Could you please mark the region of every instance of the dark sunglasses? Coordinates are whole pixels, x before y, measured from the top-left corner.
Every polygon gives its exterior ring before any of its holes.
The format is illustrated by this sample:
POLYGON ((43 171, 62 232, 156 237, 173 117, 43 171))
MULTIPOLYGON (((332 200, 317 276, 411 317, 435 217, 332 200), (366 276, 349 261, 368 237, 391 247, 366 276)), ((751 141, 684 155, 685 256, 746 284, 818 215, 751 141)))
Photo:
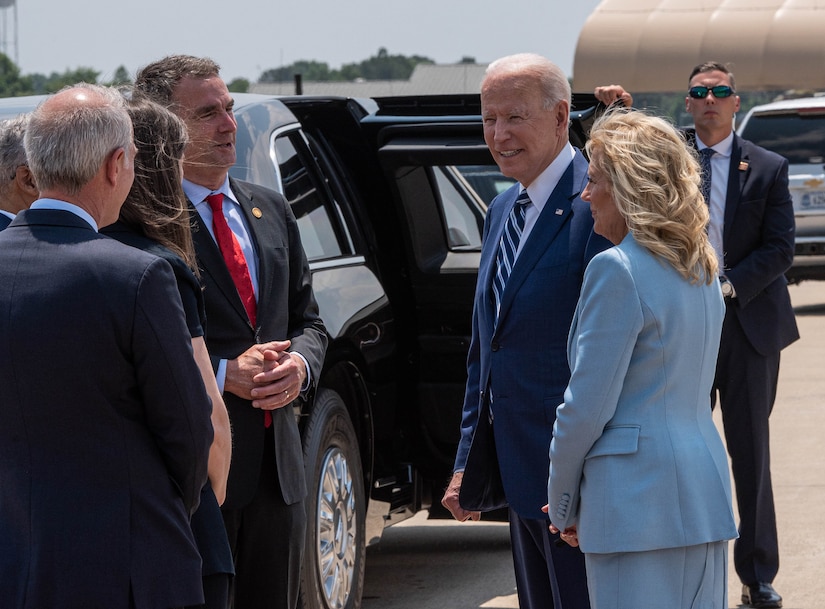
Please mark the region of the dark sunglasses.
POLYGON ((714 87, 696 86, 689 88, 688 93, 691 98, 698 99, 703 99, 707 97, 709 93, 712 93, 715 98, 720 99, 726 98, 734 94, 732 87, 725 85, 719 85, 714 87))

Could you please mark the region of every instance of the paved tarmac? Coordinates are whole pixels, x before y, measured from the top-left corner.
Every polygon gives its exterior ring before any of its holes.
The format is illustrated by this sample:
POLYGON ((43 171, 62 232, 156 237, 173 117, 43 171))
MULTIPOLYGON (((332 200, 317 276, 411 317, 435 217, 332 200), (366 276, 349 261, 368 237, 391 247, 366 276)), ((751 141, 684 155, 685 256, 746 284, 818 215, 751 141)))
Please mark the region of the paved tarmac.
MULTIPOLYGON (((771 419, 772 473, 778 520, 781 563, 774 585, 784 598, 784 609, 825 609, 825 282, 810 281, 790 288, 800 330, 801 339, 783 351, 777 400, 771 419)), ((364 605, 365 609, 518 609, 506 525, 489 523, 460 524, 449 521, 428 521, 423 513, 410 520, 387 530, 381 543, 368 551, 364 605)), ((732 567, 732 556, 729 579, 729 609, 740 608, 741 585, 732 567)), ((716 420, 722 429, 717 411, 716 420)))
MULTIPOLYGON (((773 585, 784 598, 783 609, 820 609, 825 607, 825 282, 809 281, 789 288, 801 335, 801 339, 783 351, 777 400, 771 418, 772 477, 776 504, 780 547, 780 570, 773 585)), ((738 607, 741 590, 735 575, 731 569, 729 592, 729 607, 738 607)))

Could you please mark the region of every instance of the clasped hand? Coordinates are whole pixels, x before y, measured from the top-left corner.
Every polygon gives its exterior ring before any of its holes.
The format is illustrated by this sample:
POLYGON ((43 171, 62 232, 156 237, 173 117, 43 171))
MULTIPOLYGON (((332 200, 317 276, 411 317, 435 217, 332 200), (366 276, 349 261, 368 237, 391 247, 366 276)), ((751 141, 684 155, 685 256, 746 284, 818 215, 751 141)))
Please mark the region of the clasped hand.
MULTIPOLYGON (((572 547, 578 547, 579 544, 576 524, 568 527, 563 531, 560 531, 555 525, 551 524, 548 527, 551 534, 559 534, 561 540, 565 542, 572 547)), ((541 508, 544 513, 548 513, 549 509, 549 505, 545 505, 541 508)))
POLYGON ((226 377, 223 389, 250 401, 253 407, 268 410, 280 408, 292 402, 299 394, 307 375, 303 359, 286 351, 292 343, 288 340, 253 345, 236 359, 227 361, 226 377))

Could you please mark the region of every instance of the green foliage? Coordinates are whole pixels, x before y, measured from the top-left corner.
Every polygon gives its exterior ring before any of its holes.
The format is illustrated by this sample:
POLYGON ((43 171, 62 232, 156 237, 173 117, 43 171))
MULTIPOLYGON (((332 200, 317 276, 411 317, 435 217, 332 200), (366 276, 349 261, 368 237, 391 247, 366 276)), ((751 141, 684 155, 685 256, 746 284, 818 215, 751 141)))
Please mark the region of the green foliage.
POLYGON ((54 93, 65 87, 81 82, 92 84, 97 84, 100 73, 90 68, 81 67, 74 70, 68 70, 61 74, 54 72, 46 79, 46 89, 45 93, 54 93))
MULTIPOLYGON (((303 81, 351 81, 359 79, 374 80, 407 80, 418 63, 433 64, 434 61, 426 57, 416 55, 412 56, 390 55, 385 47, 378 50, 376 55, 358 63, 344 64, 340 70, 331 70, 328 64, 322 62, 302 60, 297 61, 290 65, 267 70, 261 74, 258 82, 265 83, 291 82, 296 74, 301 74, 303 81)), ((464 57, 463 62, 472 61, 472 58, 464 57)))
POLYGON ((31 87, 31 78, 21 76, 19 68, 4 54, 0 53, 0 95, 7 97, 26 95, 30 93, 31 87))
POLYGON ((125 66, 121 65, 116 70, 112 79, 110 83, 105 83, 109 86, 118 86, 129 85, 133 82, 128 71, 125 66))
POLYGON ((262 73, 259 79, 260 83, 269 83, 292 82, 295 74, 301 74, 303 79, 309 81, 335 81, 342 80, 340 73, 330 70, 328 63, 313 61, 300 60, 288 66, 270 69, 262 73))
POLYGON ((68 70, 62 74, 55 72, 48 76, 41 74, 21 75, 18 67, 4 54, 0 52, 0 97, 13 97, 29 95, 53 93, 58 91, 65 86, 81 82, 96 84, 100 73, 90 68, 80 68, 73 70, 68 70))
POLYGON ((244 93, 248 92, 250 83, 249 79, 241 78, 236 78, 227 84, 227 87, 230 92, 240 93, 244 93))

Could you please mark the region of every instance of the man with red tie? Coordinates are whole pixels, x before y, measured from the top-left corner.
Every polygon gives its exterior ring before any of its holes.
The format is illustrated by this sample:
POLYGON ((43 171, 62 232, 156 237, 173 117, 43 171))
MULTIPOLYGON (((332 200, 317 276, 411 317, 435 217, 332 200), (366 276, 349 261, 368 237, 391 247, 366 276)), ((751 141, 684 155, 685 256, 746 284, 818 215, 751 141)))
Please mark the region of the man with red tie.
POLYGON ((235 162, 236 123, 233 113, 233 99, 219 74, 219 66, 209 59, 176 54, 140 69, 134 86, 180 116, 187 124, 190 139, 184 158, 184 191, 194 207, 193 238, 202 274, 207 317, 206 341, 229 412, 233 431, 233 453, 223 514, 237 571, 232 589, 233 606, 244 609, 269 608, 293 609, 297 603, 306 521, 304 501, 306 494, 301 442, 292 408, 283 408, 312 390, 320 375, 328 339, 311 286, 311 276, 295 218, 286 200, 277 192, 227 177, 229 169, 235 162))

